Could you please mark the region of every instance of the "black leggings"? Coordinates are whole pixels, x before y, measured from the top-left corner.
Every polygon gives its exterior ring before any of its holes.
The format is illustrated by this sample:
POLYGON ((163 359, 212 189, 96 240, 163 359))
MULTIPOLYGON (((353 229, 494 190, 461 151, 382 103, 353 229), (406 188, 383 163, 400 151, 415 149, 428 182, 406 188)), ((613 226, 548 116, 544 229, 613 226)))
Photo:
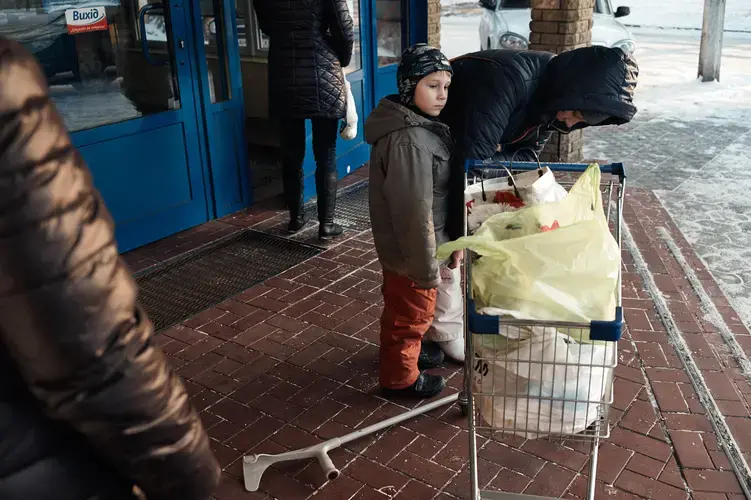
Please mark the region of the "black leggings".
MULTIPOLYGON (((313 153, 316 163, 316 179, 336 171, 336 143, 339 126, 339 119, 312 118, 313 153)), ((302 170, 305 153, 306 138, 305 125, 305 119, 290 119, 282 119, 281 142, 284 169, 289 174, 298 174, 302 170)))

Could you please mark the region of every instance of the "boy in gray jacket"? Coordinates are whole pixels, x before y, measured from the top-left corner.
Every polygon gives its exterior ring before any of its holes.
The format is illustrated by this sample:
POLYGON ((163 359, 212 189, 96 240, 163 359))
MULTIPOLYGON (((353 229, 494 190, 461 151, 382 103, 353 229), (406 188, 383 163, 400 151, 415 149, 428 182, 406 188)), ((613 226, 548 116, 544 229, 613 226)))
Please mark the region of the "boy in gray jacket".
POLYGON ((397 75, 399 95, 385 97, 365 122, 365 139, 371 145, 369 198, 372 229, 376 248, 383 271, 384 310, 381 318, 380 353, 380 386, 388 393, 432 398, 446 386, 443 377, 424 373, 419 370, 438 366, 443 360, 443 351, 458 360, 463 361, 463 333, 461 315, 461 300, 449 304, 451 311, 436 310, 436 298, 447 293, 438 286, 451 288, 449 295, 461 297, 458 270, 461 254, 455 254, 449 263, 443 264, 435 260, 436 247, 448 240, 445 225, 448 208, 447 199, 452 142, 448 127, 436 120, 445 105, 453 72, 449 61, 438 49, 420 43, 404 51, 397 75), (422 339, 429 330, 435 343, 423 343, 422 339), (437 314, 442 315, 450 321, 433 321, 437 314))

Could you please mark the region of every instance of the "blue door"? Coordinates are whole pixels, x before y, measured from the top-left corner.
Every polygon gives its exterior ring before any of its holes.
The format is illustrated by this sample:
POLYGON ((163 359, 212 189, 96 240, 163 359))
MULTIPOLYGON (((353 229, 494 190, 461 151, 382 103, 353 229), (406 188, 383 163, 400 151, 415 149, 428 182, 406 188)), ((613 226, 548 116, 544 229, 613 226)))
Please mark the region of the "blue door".
POLYGON ((188 0, 172 0, 163 3, 155 0, 104 0, 93 7, 84 0, 30 0, 21 8, 0 7, 1 34, 15 38, 33 52, 43 66, 50 88, 51 96, 72 134, 73 140, 92 171, 94 180, 116 222, 116 235, 122 252, 207 221, 210 215, 205 186, 205 174, 201 154, 201 137, 193 81, 196 71, 190 43, 190 5, 188 0), (102 17, 95 25, 79 29, 74 22, 78 10, 102 17))
POLYGON ((250 204, 250 185, 241 69, 238 38, 245 35, 245 18, 237 15, 237 5, 235 0, 198 0, 193 3, 194 9, 193 16, 194 36, 197 41, 196 60, 200 75, 198 79, 200 97, 206 141, 207 162, 210 166, 211 198, 214 217, 220 217, 237 211, 250 204))

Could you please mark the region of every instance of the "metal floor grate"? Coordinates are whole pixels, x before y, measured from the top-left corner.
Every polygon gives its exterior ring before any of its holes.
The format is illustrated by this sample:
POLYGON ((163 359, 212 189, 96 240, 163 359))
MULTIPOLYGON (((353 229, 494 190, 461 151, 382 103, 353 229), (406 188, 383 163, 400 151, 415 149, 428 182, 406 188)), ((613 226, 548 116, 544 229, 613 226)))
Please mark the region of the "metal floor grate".
POLYGON ((322 249, 251 230, 243 230, 238 233, 185 254, 136 276, 136 280, 140 288, 140 302, 146 310, 157 331, 170 327, 247 289, 258 283, 278 274, 303 261, 320 253, 322 249))
POLYGON ((340 194, 337 199, 336 222, 347 229, 359 231, 364 231, 370 229, 369 205, 368 192, 368 182, 363 182, 340 194))

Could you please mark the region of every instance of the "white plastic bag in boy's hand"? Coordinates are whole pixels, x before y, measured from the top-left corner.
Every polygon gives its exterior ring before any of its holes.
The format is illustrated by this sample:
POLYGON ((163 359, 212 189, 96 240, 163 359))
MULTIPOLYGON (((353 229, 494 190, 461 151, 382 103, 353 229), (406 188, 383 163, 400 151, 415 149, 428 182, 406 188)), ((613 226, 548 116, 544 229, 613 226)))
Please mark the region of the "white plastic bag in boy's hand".
POLYGON ((341 137, 346 140, 351 140, 355 138, 357 134, 358 118, 356 107, 350 84, 345 75, 344 80, 346 95, 346 114, 345 121, 340 132, 341 137))
POLYGON ((588 345, 576 343, 571 338, 548 328, 545 333, 520 341, 510 341, 501 336, 474 335, 476 362, 474 366, 473 389, 480 414, 487 425, 512 432, 522 437, 532 439, 551 434, 574 434, 582 432, 599 417, 598 405, 608 399, 606 393, 615 363, 615 349, 610 345, 588 345))

